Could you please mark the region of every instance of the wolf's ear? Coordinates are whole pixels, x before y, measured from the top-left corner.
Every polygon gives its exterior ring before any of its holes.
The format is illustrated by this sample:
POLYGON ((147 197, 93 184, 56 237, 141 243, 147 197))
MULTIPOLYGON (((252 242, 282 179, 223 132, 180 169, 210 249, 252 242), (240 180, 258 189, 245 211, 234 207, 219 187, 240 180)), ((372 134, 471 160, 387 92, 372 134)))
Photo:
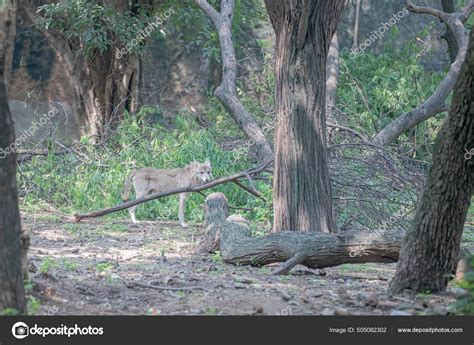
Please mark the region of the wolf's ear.
POLYGON ((211 164, 209 158, 206 158, 205 162, 203 163, 209 166, 211 166, 211 164))

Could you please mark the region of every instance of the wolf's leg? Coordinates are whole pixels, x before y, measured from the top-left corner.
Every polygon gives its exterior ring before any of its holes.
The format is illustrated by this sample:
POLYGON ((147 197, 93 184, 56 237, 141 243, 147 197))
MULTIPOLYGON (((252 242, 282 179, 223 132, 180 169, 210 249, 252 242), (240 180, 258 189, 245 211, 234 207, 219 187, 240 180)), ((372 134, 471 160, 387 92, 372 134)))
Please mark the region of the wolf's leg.
MULTIPOLYGON (((132 223, 137 224, 138 222, 136 219, 135 215, 135 211, 138 205, 134 205, 136 206, 133 206, 128 209, 132 222, 132 223)), ((134 186, 136 194, 136 199, 137 199, 143 196, 143 192, 139 190, 134 186)))
POLYGON ((182 228, 187 228, 188 226, 185 222, 185 206, 186 200, 188 193, 183 193, 179 194, 179 221, 182 228))
POLYGON ((131 219, 132 223, 136 224, 138 223, 135 216, 135 210, 137 206, 133 206, 127 210, 129 210, 129 212, 131 219))

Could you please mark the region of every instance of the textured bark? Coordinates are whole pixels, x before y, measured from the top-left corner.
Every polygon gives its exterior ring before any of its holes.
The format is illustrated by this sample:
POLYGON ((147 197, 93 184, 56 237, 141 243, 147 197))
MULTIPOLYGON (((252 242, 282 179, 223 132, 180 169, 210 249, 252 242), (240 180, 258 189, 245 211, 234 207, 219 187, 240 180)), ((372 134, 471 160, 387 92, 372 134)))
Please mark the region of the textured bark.
POLYGON ((338 37, 336 32, 332 39, 328 54, 326 68, 326 119, 330 122, 335 123, 335 114, 337 95, 337 90, 339 75, 339 50, 338 37))
POLYGON ((360 17, 360 9, 361 3, 360 5, 360 0, 356 0, 356 11, 354 25, 353 35, 353 39, 352 50, 356 50, 358 46, 359 25, 360 17))
MULTIPOLYGON (((119 121, 123 119, 124 111, 134 112, 136 108, 139 71, 139 61, 138 57, 130 53, 120 58, 116 54, 118 49, 124 48, 116 45, 114 38, 110 36, 110 44, 105 52, 96 54, 92 57, 86 57, 82 50, 83 42, 73 42, 58 31, 52 30, 46 30, 38 26, 39 30, 44 34, 50 44, 62 58, 64 63, 66 76, 72 81, 74 100, 73 107, 77 122, 81 124, 82 134, 88 134, 94 136, 97 140, 104 139, 109 129, 114 128, 119 121)), ((33 4, 27 0, 21 0, 22 14, 33 23, 37 22, 35 15, 37 3, 33 4)), ((129 3, 129 0, 111 1, 103 1, 104 5, 109 6, 118 11, 131 10, 130 6, 137 6, 136 2, 129 3)))
POLYGON ((424 121, 442 112, 448 110, 445 103, 448 96, 452 90, 459 75, 461 66, 465 58, 468 47, 468 33, 463 24, 468 16, 474 9, 474 3, 459 12, 453 13, 447 13, 432 8, 415 6, 411 4, 411 1, 407 1, 407 7, 411 12, 421 14, 429 14, 438 18, 449 26, 456 39, 457 46, 459 47, 458 53, 455 60, 447 74, 430 97, 414 109, 398 117, 383 128, 374 138, 372 142, 376 145, 383 146, 388 145, 398 138, 404 132, 424 121))
POLYGON ((326 61, 328 50, 344 4, 344 0, 330 1, 298 1, 268 0, 265 1, 276 35, 276 110, 278 121, 275 127, 275 141, 274 196, 274 232, 286 229, 297 229, 301 231, 334 232, 335 228, 328 168, 325 109, 326 61))
POLYGON ((395 262, 398 258, 403 232, 391 230, 372 233, 353 231, 349 231, 343 235, 316 233, 306 233, 294 231, 283 231, 266 236, 254 238, 250 237, 249 223, 242 216, 234 215, 227 217, 227 201, 223 193, 213 193, 206 198, 206 218, 209 222, 204 239, 205 243, 200 246, 201 250, 210 251, 220 250, 224 262, 240 265, 254 265, 258 266, 278 262, 284 262, 280 269, 276 270, 273 274, 286 274, 297 264, 302 264, 311 268, 321 268, 335 266, 346 263, 387 262, 395 262))
POLYGON ((468 53, 465 62, 462 67, 460 77, 455 87, 452 104, 448 115, 438 135, 433 156, 433 162, 429 172, 424 192, 418 207, 412 229, 407 234, 404 239, 396 274, 390 285, 390 292, 395 293, 401 293, 406 288, 417 292, 428 291, 439 291, 445 289, 449 276, 454 270, 457 262, 463 228, 472 195, 474 191, 474 159, 465 153, 474 148, 474 31, 471 31, 468 53))
MULTIPOLYGON (((455 36, 449 25, 446 25, 446 32, 444 36, 443 37, 445 40, 448 46, 448 50, 450 58, 451 63, 453 63, 454 62, 458 52, 458 48, 455 36)), ((455 9, 454 0, 441 0, 442 7, 443 11, 447 13, 451 13, 455 12, 455 9)))
MULTIPOLYGON (((25 295, 22 276, 21 230, 16 181, 16 157, 14 153, 6 153, 5 149, 15 142, 14 129, 11 115, 8 106, 4 81, 4 68, 6 61, 7 50, 12 49, 7 43, 11 40, 7 39, 6 41, 0 43, 0 147, 2 151, 0 154, 0 315, 5 308, 12 308, 23 314, 26 310, 25 295)), ((12 20, 7 20, 0 22, 0 31, 4 32, 11 32, 8 26, 12 25, 12 20)), ((15 16, 14 11, 10 11, 9 16, 15 16)), ((4 6, 11 4, 8 0, 4 6)), ((6 9, 0 8, 0 13, 6 9)))
POLYGON ((0 20, 5 21, 2 24, 0 32, 0 45, 4 46, 0 48, 5 54, 4 59, 4 73, 3 78, 4 84, 7 89, 7 95, 8 93, 8 89, 12 75, 12 67, 13 49, 16 30, 16 1, 7 1, 3 7, 0 7, 0 20))
POLYGON ((195 0, 195 3, 210 16, 218 32, 222 62, 222 80, 220 85, 215 91, 216 96, 247 136, 254 143, 256 153, 260 162, 263 162, 273 158, 273 151, 263 132, 260 128, 255 120, 243 105, 238 97, 236 88, 237 78, 237 61, 232 39, 232 24, 235 2, 234 0, 221 0, 220 7, 220 12, 218 12, 205 0, 195 0))
MULTIPOLYGON (((79 119, 80 123, 85 124, 87 130, 82 133, 92 135, 99 139, 105 139, 110 130, 115 128, 122 119, 125 111, 132 113, 136 110, 135 104, 137 96, 137 86, 135 80, 139 74, 138 58, 130 54, 118 60, 115 56, 115 50, 111 48, 106 53, 91 60, 82 62, 76 59, 71 61, 72 68, 66 70, 73 83, 75 100, 74 105, 76 115, 81 113, 83 117, 79 119)), ((64 50, 62 54, 64 58, 67 54, 64 50)))

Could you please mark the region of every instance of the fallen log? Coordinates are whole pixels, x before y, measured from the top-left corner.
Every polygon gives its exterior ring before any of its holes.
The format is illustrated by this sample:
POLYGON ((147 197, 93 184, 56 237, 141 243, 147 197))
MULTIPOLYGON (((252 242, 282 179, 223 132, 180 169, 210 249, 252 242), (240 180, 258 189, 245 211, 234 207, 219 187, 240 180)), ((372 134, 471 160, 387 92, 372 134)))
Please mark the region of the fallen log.
POLYGON ((227 199, 223 193, 212 193, 206 199, 206 220, 208 224, 206 235, 200 245, 200 249, 204 251, 211 251, 220 250, 223 261, 231 264, 260 266, 276 262, 284 262, 273 274, 287 274, 296 264, 301 264, 311 268, 321 268, 335 266, 347 263, 363 263, 374 262, 389 263, 398 261, 401 242, 404 235, 404 230, 391 230, 370 232, 355 230, 337 234, 310 232, 284 231, 261 237, 251 237, 248 223, 242 216, 234 215, 228 217, 227 199))

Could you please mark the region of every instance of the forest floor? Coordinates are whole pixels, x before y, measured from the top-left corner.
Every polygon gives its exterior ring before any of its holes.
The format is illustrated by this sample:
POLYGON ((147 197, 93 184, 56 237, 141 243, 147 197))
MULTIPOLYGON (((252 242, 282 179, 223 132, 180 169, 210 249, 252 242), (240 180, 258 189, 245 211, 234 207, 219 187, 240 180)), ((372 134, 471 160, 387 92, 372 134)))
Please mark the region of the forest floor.
POLYGON ((187 229, 181 229, 176 222, 161 222, 144 221, 137 225, 132 224, 127 220, 91 219, 77 223, 54 212, 40 211, 33 214, 22 212, 22 224, 31 230, 30 265, 31 284, 28 289, 30 312, 39 315, 281 315, 445 315, 462 290, 454 286, 449 286, 447 292, 440 294, 423 294, 394 297, 387 295, 386 290, 395 269, 395 264, 368 264, 346 265, 314 271, 298 265, 288 276, 273 276, 269 274, 276 266, 256 267, 244 266, 240 267, 223 263, 219 255, 206 255, 194 252, 196 245, 204 232, 203 225, 192 225, 187 229), (160 287, 141 286, 135 283, 154 284, 160 287))

